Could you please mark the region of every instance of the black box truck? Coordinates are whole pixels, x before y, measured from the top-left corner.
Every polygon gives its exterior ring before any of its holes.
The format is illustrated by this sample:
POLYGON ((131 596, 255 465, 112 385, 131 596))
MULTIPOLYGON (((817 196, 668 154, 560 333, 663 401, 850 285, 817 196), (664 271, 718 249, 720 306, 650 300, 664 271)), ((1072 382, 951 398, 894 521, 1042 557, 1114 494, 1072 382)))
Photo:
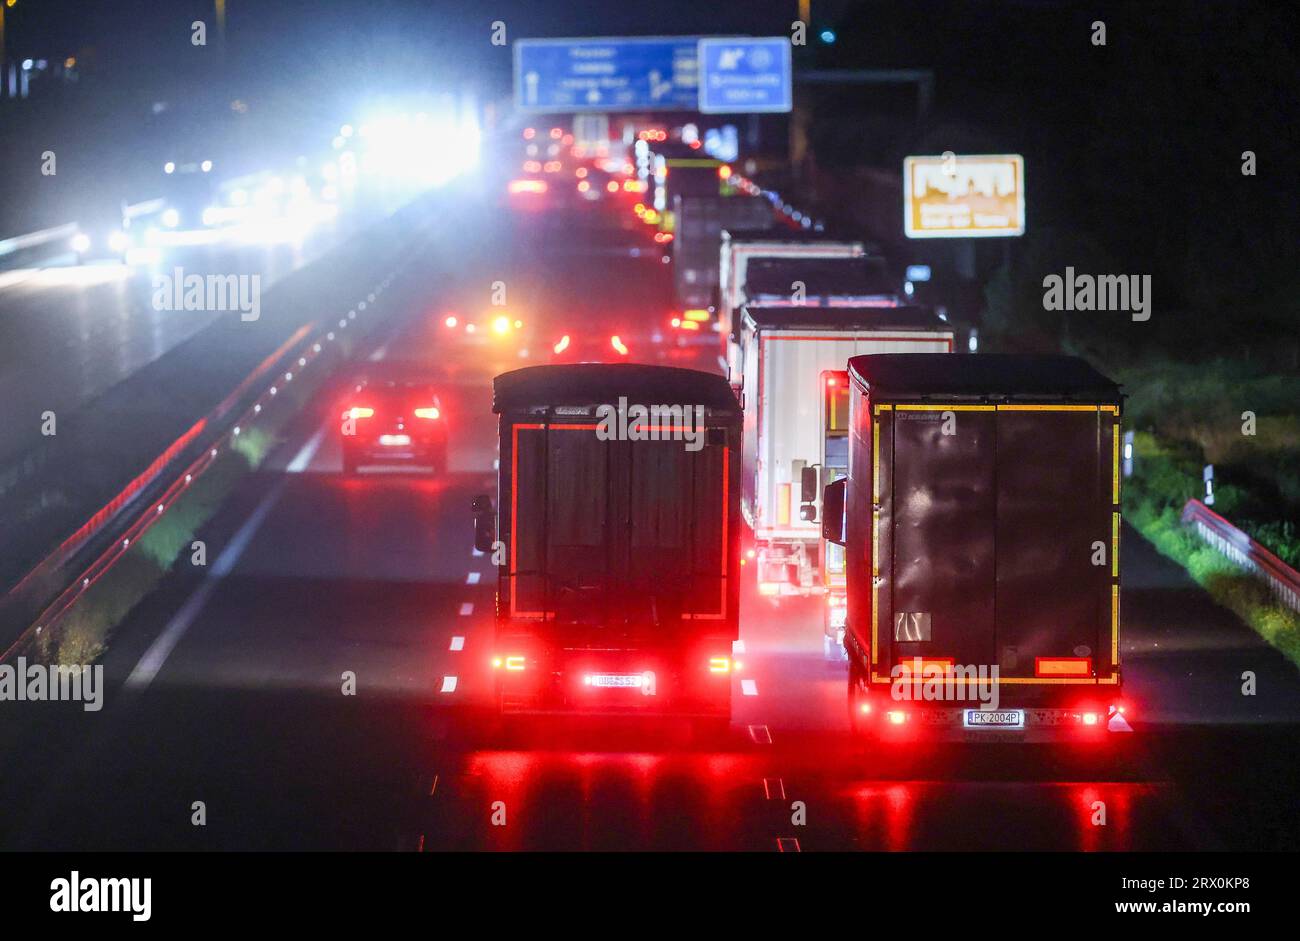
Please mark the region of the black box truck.
POLYGON ((494 380, 494 410, 499 416, 500 454, 496 511, 487 496, 475 500, 475 544, 480 551, 494 553, 499 575, 493 663, 499 707, 503 713, 669 713, 727 722, 733 674, 732 644, 738 637, 741 408, 724 378, 687 369, 629 364, 578 364, 529 367, 500 375, 494 380))
POLYGON ((1121 694, 1119 583, 1121 391, 1081 359, 1059 356, 917 354, 862 355, 849 360, 849 474, 825 488, 823 534, 846 548, 847 600, 845 644, 849 659, 849 712, 854 730, 887 739, 945 738, 1016 741, 1107 738, 1109 732, 1130 731, 1121 694))

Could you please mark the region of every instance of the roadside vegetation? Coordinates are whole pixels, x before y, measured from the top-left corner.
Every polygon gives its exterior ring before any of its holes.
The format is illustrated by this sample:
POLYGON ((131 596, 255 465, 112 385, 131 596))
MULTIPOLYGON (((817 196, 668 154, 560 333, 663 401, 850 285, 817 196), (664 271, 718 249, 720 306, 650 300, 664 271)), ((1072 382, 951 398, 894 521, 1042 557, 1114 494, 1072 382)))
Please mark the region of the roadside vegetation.
MULTIPOLYGON (((233 447, 223 447, 217 458, 99 580, 91 585, 55 624, 45 625, 36 639, 36 654, 42 661, 73 665, 91 663, 107 650, 114 628, 176 568, 191 563, 193 541, 246 474, 255 471, 281 440, 282 431, 330 372, 323 362, 279 394, 273 409, 264 410, 256 424, 245 426, 233 447)), ((210 567, 221 548, 208 545, 206 563, 210 567)))

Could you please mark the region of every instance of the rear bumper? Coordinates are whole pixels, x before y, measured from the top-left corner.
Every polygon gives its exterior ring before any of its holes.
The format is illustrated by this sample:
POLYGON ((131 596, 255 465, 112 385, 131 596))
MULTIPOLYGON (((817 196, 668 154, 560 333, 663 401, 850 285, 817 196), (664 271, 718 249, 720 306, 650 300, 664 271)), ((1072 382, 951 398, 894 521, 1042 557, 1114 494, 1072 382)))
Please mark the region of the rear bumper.
POLYGON ((979 710, 975 704, 943 705, 909 702, 893 703, 887 694, 868 698, 871 710, 859 719, 861 728, 882 741, 916 741, 1004 743, 1103 742, 1132 731, 1125 713, 1111 705, 1089 704, 1078 707, 1019 705, 1000 702, 996 710, 979 710), (975 713, 997 713, 999 720, 1013 715, 1018 717, 1018 724, 985 725, 975 713))
POLYGON ((729 718, 734 667, 728 641, 718 650, 706 651, 697 657, 646 650, 568 650, 523 656, 523 669, 507 669, 506 661, 519 662, 504 652, 494 660, 498 704, 503 714, 630 715, 668 715, 707 718, 729 718), (726 658, 726 671, 710 669, 711 659, 726 658))
POLYGON ((446 440, 436 439, 425 441, 414 441, 406 445, 382 445, 377 440, 345 441, 344 448, 346 453, 356 464, 397 464, 426 465, 434 463, 442 458, 446 451, 446 440))

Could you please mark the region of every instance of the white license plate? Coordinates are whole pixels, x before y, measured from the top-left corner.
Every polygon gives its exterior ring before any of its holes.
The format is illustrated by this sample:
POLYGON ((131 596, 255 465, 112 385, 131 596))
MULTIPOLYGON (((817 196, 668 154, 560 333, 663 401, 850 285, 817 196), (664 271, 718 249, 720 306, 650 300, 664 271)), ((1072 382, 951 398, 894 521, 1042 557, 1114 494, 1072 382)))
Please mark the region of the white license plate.
POLYGON ((620 674, 592 674, 591 679, 591 685, 598 687, 612 688, 623 687, 640 687, 644 684, 645 678, 643 674, 624 675, 620 674))
POLYGON ((970 728, 1011 728, 1018 729, 1024 726, 1024 710, 994 710, 988 711, 975 709, 965 711, 965 727, 970 728))
POLYGON ((388 447, 408 447, 411 443, 411 439, 409 435, 401 434, 383 434, 379 439, 381 446, 388 447))

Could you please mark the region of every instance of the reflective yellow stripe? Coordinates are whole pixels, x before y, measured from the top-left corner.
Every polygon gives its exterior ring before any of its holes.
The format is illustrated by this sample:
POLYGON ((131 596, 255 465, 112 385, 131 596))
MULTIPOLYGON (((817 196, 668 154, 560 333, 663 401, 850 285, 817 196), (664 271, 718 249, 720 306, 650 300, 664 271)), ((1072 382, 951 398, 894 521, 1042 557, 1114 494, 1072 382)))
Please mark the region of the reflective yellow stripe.
POLYGON ((1113 451, 1112 482, 1112 504, 1118 505, 1120 501, 1120 425, 1117 421, 1113 427, 1112 433, 1113 451))
POLYGON ((894 406, 897 410, 904 411, 994 411, 998 407, 993 405, 969 405, 947 404, 932 405, 920 404, 900 404, 894 406))
POLYGON ((1063 412, 1084 411, 1096 412, 1102 407, 1094 405, 1071 405, 1063 404, 1059 405, 1041 404, 1001 404, 996 407, 1001 411, 1059 411, 1063 412))
POLYGON ((1113 665, 1118 665, 1118 643, 1119 621, 1119 585, 1112 585, 1112 648, 1111 652, 1113 665))
POLYGON ((1112 575, 1118 579, 1119 573, 1119 560, 1118 556, 1119 548, 1120 526, 1120 513, 1117 511, 1112 513, 1112 575))

